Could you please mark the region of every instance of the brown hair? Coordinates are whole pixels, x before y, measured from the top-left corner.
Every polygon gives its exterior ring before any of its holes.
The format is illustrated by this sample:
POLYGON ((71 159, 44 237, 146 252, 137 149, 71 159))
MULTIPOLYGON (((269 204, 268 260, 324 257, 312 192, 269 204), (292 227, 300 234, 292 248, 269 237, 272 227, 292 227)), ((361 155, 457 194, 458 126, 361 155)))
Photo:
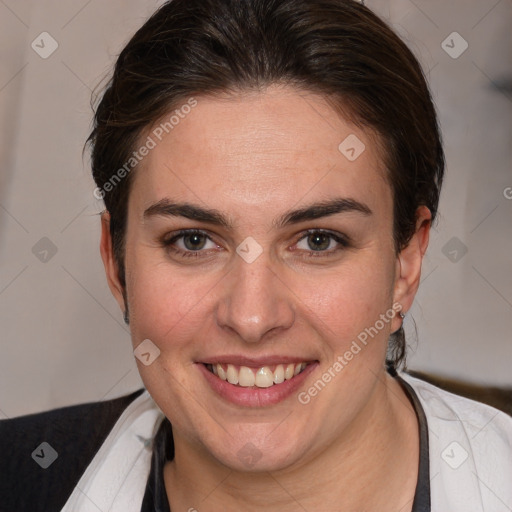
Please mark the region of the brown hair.
MULTIPOLYGON (((417 206, 426 205, 435 220, 444 170, 444 156, 435 110, 425 78, 418 62, 406 45, 382 20, 363 5, 353 0, 171 0, 158 9, 134 35, 119 55, 112 77, 96 110, 93 129, 87 141, 92 148, 92 173, 111 218, 110 229, 121 283, 125 286, 124 245, 128 199, 133 173, 125 172, 122 179, 112 182, 113 177, 130 159, 143 132, 192 96, 249 90, 259 90, 270 84, 283 83, 323 95, 349 115, 352 121, 377 133, 385 150, 385 162, 394 200, 394 239, 397 252, 407 244, 415 230, 417 206)), ((391 364, 398 365, 405 360, 405 338, 402 328, 391 336, 388 355, 391 364)))

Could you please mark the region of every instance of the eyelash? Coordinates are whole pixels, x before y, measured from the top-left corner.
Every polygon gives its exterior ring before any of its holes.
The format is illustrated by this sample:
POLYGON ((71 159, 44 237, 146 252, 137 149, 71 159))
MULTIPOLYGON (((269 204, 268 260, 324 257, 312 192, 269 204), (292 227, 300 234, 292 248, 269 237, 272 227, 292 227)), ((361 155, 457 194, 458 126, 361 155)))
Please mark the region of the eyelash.
POLYGON ((201 250, 195 251, 184 251, 180 249, 173 247, 174 243, 181 238, 192 235, 199 235, 206 236, 208 240, 213 241, 209 235, 205 232, 200 230, 191 229, 189 230, 181 230, 174 234, 171 238, 162 240, 162 245, 181 257, 192 258, 204 257, 199 254, 206 251, 201 250))
MULTIPOLYGON (((192 251, 193 250, 186 251, 173 247, 174 243, 185 236, 198 235, 206 236, 208 240, 213 241, 211 237, 204 231, 193 229, 188 230, 181 230, 177 232, 170 238, 164 238, 161 242, 163 247, 173 250, 171 251, 181 257, 191 258, 205 257, 200 255, 206 251, 202 250, 192 251)), ((326 235, 336 242, 341 246, 333 250, 319 251, 310 250, 305 257, 325 257, 325 255, 331 255, 341 250, 350 246, 349 240, 345 237, 326 230, 318 229, 310 229, 302 233, 296 244, 297 244, 309 236, 315 234, 326 235)))
POLYGON ((297 244, 311 235, 316 234, 324 235, 330 238, 339 244, 337 248, 324 251, 316 251, 310 250, 306 252, 305 257, 313 258, 318 257, 323 257, 332 255, 340 251, 349 247, 350 245, 348 237, 325 230, 319 229, 310 229, 303 232, 297 242, 297 244))

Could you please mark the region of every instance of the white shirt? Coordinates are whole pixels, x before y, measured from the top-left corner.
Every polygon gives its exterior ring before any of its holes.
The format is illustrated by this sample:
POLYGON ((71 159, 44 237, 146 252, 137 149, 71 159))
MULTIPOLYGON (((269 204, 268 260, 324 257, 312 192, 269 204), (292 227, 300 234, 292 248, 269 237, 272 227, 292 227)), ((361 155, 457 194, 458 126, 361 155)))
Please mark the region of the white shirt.
MULTIPOLYGON (((424 411, 428 427, 431 504, 431 512, 512 512, 512 417, 489 406, 444 391, 430 384, 403 373, 398 374, 413 388, 424 411)), ((146 390, 126 408, 80 480, 64 507, 62 512, 96 512, 100 510, 115 512, 139 512, 151 466, 151 449, 147 441, 153 438, 164 416, 146 390)))
POLYGON ((429 438, 429 459, 431 486, 431 512, 512 512, 512 417, 492 407, 452 394, 406 374, 399 375, 414 388, 423 408, 427 419, 429 438))

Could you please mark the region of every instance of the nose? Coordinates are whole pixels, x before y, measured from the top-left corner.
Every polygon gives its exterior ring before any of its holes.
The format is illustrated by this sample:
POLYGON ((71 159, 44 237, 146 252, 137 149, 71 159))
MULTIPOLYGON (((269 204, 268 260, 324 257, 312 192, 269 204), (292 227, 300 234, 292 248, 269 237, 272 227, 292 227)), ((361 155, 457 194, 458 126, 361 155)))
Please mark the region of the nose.
POLYGON ((237 258, 232 269, 223 279, 221 296, 216 311, 218 325, 224 329, 236 333, 240 339, 248 343, 258 343, 293 326, 295 315, 292 299, 293 295, 274 270, 263 252, 256 261, 248 263, 241 258, 237 258))

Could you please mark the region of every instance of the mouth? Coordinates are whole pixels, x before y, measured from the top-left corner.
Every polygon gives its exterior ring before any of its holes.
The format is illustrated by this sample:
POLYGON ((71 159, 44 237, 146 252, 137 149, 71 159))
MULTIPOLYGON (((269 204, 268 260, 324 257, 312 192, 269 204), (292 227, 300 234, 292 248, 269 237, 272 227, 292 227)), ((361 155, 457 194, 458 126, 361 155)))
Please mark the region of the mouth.
POLYGON ((205 364, 207 370, 212 373, 220 379, 236 386, 248 388, 248 387, 267 388, 281 384, 292 379, 304 371, 308 365, 306 361, 296 363, 285 363, 266 366, 253 367, 223 363, 205 364))
POLYGON ((260 361, 237 358, 228 363, 221 358, 195 364, 211 389, 219 398, 237 406, 250 407, 263 407, 275 405, 286 400, 299 392, 309 375, 313 373, 318 366, 319 361, 305 361, 276 359, 260 361))

